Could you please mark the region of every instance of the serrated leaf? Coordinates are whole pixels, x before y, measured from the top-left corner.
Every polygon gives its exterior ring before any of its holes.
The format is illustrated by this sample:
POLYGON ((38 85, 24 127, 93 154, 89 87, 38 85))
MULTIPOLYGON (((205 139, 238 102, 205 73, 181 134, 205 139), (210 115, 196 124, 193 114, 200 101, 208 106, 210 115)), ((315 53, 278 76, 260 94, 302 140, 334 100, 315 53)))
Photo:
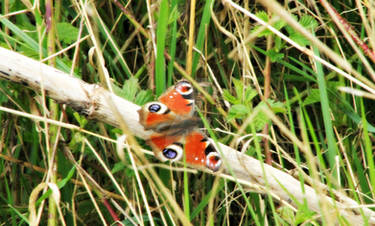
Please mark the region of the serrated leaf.
MULTIPOLYGON (((302 46, 310 45, 310 41, 301 34, 300 33, 295 31, 292 27, 288 26, 285 27, 289 35, 289 39, 290 38, 297 43, 302 46)), ((303 15, 298 21, 302 26, 311 31, 315 29, 318 25, 317 21, 311 16, 309 15, 303 15)), ((293 17, 296 18, 295 14, 293 17)))
POLYGON ((230 94, 229 90, 225 89, 223 91, 223 96, 224 100, 225 100, 232 104, 236 104, 240 103, 240 99, 239 101, 237 98, 230 94))
POLYGON ((261 112, 260 111, 256 117, 255 117, 253 121, 253 126, 254 124, 255 129, 257 132, 262 130, 268 122, 269 124, 271 120, 269 119, 268 118, 265 113, 261 112))
POLYGON ((270 21, 269 20, 269 18, 267 12, 266 12, 262 10, 260 11, 258 11, 255 15, 262 20, 266 22, 270 21))
MULTIPOLYGON (((256 131, 259 131, 263 129, 266 124, 266 123, 270 122, 270 120, 267 116, 266 114, 261 111, 259 111, 259 112, 255 117, 253 120, 252 124, 254 125, 256 131)), ((259 108, 263 107, 265 104, 264 102, 260 102, 254 109, 254 111, 259 108)))
POLYGON ((302 26, 309 30, 314 30, 318 25, 317 21, 312 16, 308 15, 304 15, 300 18, 299 22, 302 26))
MULTIPOLYGON (((263 129, 266 124, 271 122, 271 121, 268 117, 263 111, 259 111, 259 112, 255 117, 253 120, 252 124, 254 125, 256 131, 259 131, 263 129)), ((286 109, 283 103, 281 102, 276 102, 272 100, 267 100, 269 106, 270 106, 272 111, 276 114, 277 113, 282 113, 286 112, 286 109)), ((264 107, 265 107, 266 103, 265 102, 261 102, 254 108, 254 112, 257 109, 264 107)))
MULTIPOLYGON (((256 13, 256 16, 262 20, 267 23, 270 21, 268 14, 264 11, 260 11, 256 13)), ((282 20, 276 20, 272 25, 275 29, 280 30, 286 25, 286 22, 282 20)), ((262 31, 258 34, 258 37, 261 37, 273 34, 273 32, 268 29, 266 29, 262 31)), ((261 28, 263 29, 263 25, 256 25, 251 31, 252 33, 257 32, 257 30, 261 28)))
POLYGON ((286 24, 286 22, 285 21, 280 19, 281 20, 277 20, 273 25, 273 27, 277 29, 277 30, 281 30, 286 24))
POLYGON ((56 27, 58 36, 60 40, 66 44, 71 44, 75 41, 76 41, 78 36, 79 30, 71 24, 66 22, 60 22, 62 23, 57 23, 56 27))

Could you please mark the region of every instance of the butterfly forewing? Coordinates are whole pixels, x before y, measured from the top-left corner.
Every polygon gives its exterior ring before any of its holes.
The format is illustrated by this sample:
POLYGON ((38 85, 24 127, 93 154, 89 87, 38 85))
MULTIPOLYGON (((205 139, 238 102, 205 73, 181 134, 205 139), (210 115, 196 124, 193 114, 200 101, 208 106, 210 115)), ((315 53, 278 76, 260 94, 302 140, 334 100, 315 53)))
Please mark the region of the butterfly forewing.
POLYGON ((177 84, 166 91, 163 95, 159 97, 159 101, 164 104, 173 112, 179 117, 191 117, 193 114, 194 110, 194 106, 193 89, 190 83, 184 80, 181 81, 177 83, 177 84))

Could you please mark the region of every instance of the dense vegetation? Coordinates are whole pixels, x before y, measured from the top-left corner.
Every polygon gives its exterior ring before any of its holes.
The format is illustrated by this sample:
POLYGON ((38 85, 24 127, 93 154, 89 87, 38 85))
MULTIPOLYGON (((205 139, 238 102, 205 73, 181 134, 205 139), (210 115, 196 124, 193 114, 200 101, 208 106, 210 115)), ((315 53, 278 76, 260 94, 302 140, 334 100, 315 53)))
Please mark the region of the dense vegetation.
MULTIPOLYGON (((294 1, 281 3, 285 13, 272 0, 252 1, 240 1, 238 7, 230 1, 185 1, 171 0, 149 1, 103 1, 63 0, 59 1, 5 0, 0 2, 0 46, 46 63, 91 83, 96 83, 108 88, 109 81, 116 94, 139 105, 155 99, 167 88, 183 77, 195 81, 197 105, 208 130, 218 141, 294 175, 303 183, 319 181, 332 189, 341 190, 362 205, 374 204, 375 169, 372 147, 375 120, 372 106, 375 90, 374 54, 372 50, 375 44, 374 11, 363 2, 345 1, 326 2, 294 1), (265 107, 271 109, 273 114, 262 112, 252 114, 265 107), (305 147, 302 151, 294 140, 300 140, 305 147), (283 126, 274 124, 278 118, 283 126), (262 21, 274 28, 265 27, 262 21)), ((181 164, 160 164, 153 156, 148 156, 149 165, 141 165, 126 151, 123 161, 117 154, 115 142, 100 136, 115 139, 122 134, 121 130, 99 122, 90 120, 46 97, 42 93, 11 82, 0 80, 0 105, 22 111, 77 125, 98 135, 93 136, 0 111, 0 222, 4 225, 26 225, 31 221, 29 202, 40 211, 40 224, 92 225, 116 222, 116 215, 123 224, 170 225, 184 223, 184 218, 196 225, 330 224, 338 219, 341 224, 346 221, 338 215, 324 215, 325 201, 321 200, 322 210, 316 213, 303 203, 293 207, 256 191, 242 190, 238 183, 199 171, 185 171, 181 164), (154 180, 141 170, 153 166, 175 203, 167 202, 154 180), (34 193, 40 189, 47 189, 43 181, 58 185, 42 195, 34 193), (57 192, 61 195, 59 203, 55 204, 57 192)), ((143 140, 138 140, 141 146, 149 149, 143 140)))

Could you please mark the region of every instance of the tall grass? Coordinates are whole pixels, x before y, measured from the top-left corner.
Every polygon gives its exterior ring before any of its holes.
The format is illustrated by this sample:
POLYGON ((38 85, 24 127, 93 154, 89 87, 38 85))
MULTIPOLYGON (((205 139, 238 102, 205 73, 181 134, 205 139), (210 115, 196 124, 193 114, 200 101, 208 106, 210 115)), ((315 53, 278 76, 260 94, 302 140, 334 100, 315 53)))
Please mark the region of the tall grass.
MULTIPOLYGON (((335 23, 334 14, 328 13, 326 1, 314 2, 302 1, 284 3, 286 14, 271 7, 272 1, 242 2, 238 8, 229 1, 184 1, 172 0, 150 1, 88 1, 78 0, 53 2, 51 26, 56 30, 46 30, 47 1, 1 1, 0 30, 0 45, 41 61, 49 63, 90 83, 99 83, 119 95, 140 105, 155 99, 177 80, 184 78, 191 80, 197 91, 196 98, 200 116, 211 137, 261 161, 265 158, 265 149, 271 153, 273 166, 290 173, 294 172, 301 185, 309 183, 318 191, 335 198, 331 191, 340 190, 360 204, 374 206, 375 167, 372 146, 375 128, 373 101, 358 94, 355 90, 365 91, 367 96, 375 93, 372 66, 374 42, 373 23, 366 18, 374 18, 373 11, 363 2, 343 1, 330 3, 351 26, 335 23), (264 108, 270 109, 284 127, 275 124, 267 112, 252 113, 264 108), (355 31, 363 42, 359 44, 352 40, 355 31), (346 87, 350 92, 341 92, 339 87, 346 87), (274 28, 261 26, 261 20, 274 28), (326 185, 327 191, 319 187, 319 183, 326 185), (295 143, 296 139, 302 142, 303 148, 295 143), (194 5, 194 14, 189 10, 194 5)), ((122 135, 121 130, 99 122, 94 122, 61 105, 55 105, 38 90, 32 90, 0 79, 0 105, 21 111, 77 125, 97 136, 47 123, 41 123, 0 110, 0 221, 5 225, 25 225, 30 223, 32 211, 28 206, 35 206, 41 225, 79 225, 112 224, 117 220, 126 225, 175 225, 184 224, 203 225, 279 225, 347 223, 339 214, 327 214, 328 205, 322 198, 320 211, 313 211, 303 202, 293 207, 269 195, 271 191, 251 191, 244 185, 196 170, 190 170, 182 165, 161 164, 151 156, 145 160, 133 150, 127 150, 118 155, 116 138, 122 135), (34 198, 38 188, 44 188, 34 198)), ((137 140, 141 146, 149 149, 143 140, 137 140)))

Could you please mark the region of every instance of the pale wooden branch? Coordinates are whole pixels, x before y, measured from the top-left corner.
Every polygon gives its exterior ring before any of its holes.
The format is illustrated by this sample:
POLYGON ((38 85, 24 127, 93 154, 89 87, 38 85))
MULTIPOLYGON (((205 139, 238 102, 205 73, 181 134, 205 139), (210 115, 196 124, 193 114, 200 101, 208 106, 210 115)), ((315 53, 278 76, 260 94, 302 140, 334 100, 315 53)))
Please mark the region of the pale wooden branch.
MULTIPOLYGON (((37 91, 45 90, 46 95, 60 103, 66 104, 78 112, 89 116, 89 118, 101 121, 118 127, 120 123, 116 117, 116 110, 111 108, 112 104, 107 102, 109 97, 132 133, 141 138, 146 139, 150 136, 151 131, 145 131, 140 124, 137 111, 140 107, 113 94, 95 84, 89 84, 56 69, 12 51, 0 47, 0 77, 7 80, 23 84, 37 91)), ((333 213, 324 213, 325 215, 329 214, 335 216, 338 214, 345 217, 349 222, 360 224, 364 221, 360 211, 368 218, 370 222, 375 224, 375 213, 366 207, 361 206, 356 202, 345 195, 335 191, 335 200, 324 194, 320 194, 310 186, 304 185, 303 191, 300 182, 290 175, 269 165, 263 164, 256 159, 240 153, 233 149, 223 144, 219 144, 221 148, 225 164, 223 166, 223 172, 215 174, 226 178, 230 178, 260 193, 267 193, 277 198, 282 202, 297 206, 297 203, 307 203, 309 208, 319 213, 321 210, 320 205, 324 202, 336 207, 329 208, 333 213)), ((325 190, 320 188, 319 191, 325 190)))

